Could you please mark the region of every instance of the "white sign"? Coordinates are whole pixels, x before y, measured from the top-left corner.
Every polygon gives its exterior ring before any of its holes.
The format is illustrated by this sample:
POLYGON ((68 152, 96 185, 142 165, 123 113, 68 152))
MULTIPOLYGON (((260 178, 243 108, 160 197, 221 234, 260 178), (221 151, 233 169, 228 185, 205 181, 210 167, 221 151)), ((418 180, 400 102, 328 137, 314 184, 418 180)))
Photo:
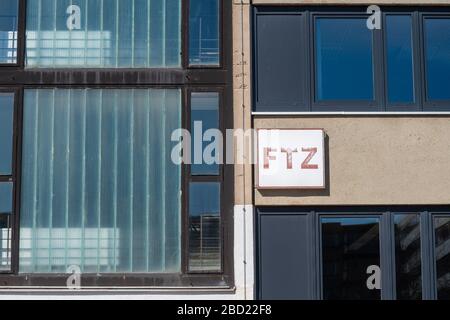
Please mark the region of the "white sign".
POLYGON ((265 189, 325 189, 325 160, 324 141, 325 135, 323 129, 260 129, 258 132, 258 144, 257 179, 257 188, 265 189))

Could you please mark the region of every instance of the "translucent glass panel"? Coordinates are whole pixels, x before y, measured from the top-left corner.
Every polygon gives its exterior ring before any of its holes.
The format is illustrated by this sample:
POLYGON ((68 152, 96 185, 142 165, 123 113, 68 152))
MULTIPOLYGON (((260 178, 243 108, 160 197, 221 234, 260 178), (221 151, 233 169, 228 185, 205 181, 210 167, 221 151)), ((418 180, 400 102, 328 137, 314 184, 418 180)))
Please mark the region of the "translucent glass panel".
MULTIPOLYGON (((204 134, 210 129, 219 129, 219 93, 215 92, 199 92, 191 94, 191 127, 193 134, 192 149, 192 156, 191 175, 219 175, 219 165, 216 160, 213 164, 209 162, 215 159, 206 159, 203 155, 206 147, 215 141, 203 141, 204 134), (199 161, 194 160, 201 160, 200 164, 199 161)), ((212 157, 220 156, 213 152, 212 157)), ((211 156, 209 152, 207 156, 211 156)))
POLYGON ((80 267, 82 272, 93 273, 139 272, 160 273, 180 271, 180 219, 181 167, 173 164, 171 160, 171 132, 181 126, 181 92, 176 89, 124 89, 120 90, 106 89, 48 89, 26 90, 24 98, 24 117, 20 236, 20 272, 66 272, 68 266, 75 265, 80 267))
POLYGON ((367 268, 371 266, 380 266, 380 241, 379 218, 343 218, 338 217, 334 218, 321 218, 322 234, 323 291, 323 299, 343 300, 346 299, 380 300, 381 296, 381 290, 376 289, 372 290, 368 288, 367 283, 368 276, 367 268))
POLYGON ((418 300, 422 299, 422 283, 421 270, 422 266, 421 259, 421 241, 420 218, 419 214, 397 214, 394 216, 395 238, 395 254, 396 276, 396 298, 402 300, 418 300))
POLYGON ((26 63, 27 67, 84 67, 107 68, 135 68, 180 67, 181 37, 181 0, 27 0, 26 63))
POLYGON ((428 100, 450 100, 450 45, 450 18, 428 18, 424 20, 425 59, 426 66, 427 96, 428 100))
POLYGON ((189 15, 189 64, 192 65, 218 66, 220 63, 220 29, 219 25, 220 21, 220 10, 221 0, 190 0, 189 15))
POLYGON ((12 214, 13 192, 13 183, 9 182, 0 182, 0 271, 9 271, 11 268, 11 250, 12 228, 11 230, 12 222, 12 214))
POLYGON ((374 100, 374 95, 373 50, 372 31, 367 28, 365 18, 316 18, 315 23, 316 95, 316 100, 374 100))
POLYGON ((220 202, 220 183, 212 182, 195 182, 190 183, 189 196, 189 271, 208 271, 212 272, 221 270, 221 241, 220 202))
POLYGON ((0 3, 0 64, 13 64, 17 63, 17 47, 18 25, 18 0, 1 0, 0 3))
POLYGON ((13 143, 13 128, 14 106, 14 93, 10 93, 0 92, 0 175, 12 175, 12 165, 13 143))
POLYGON ((450 300, 450 217, 437 217, 434 219, 435 237, 435 248, 436 270, 436 276, 437 298, 440 300, 450 300))
POLYGON ((410 15, 386 15, 386 39, 387 61, 388 91, 388 99, 391 104, 403 104, 414 103, 414 83, 413 60, 412 29, 412 19, 410 15))

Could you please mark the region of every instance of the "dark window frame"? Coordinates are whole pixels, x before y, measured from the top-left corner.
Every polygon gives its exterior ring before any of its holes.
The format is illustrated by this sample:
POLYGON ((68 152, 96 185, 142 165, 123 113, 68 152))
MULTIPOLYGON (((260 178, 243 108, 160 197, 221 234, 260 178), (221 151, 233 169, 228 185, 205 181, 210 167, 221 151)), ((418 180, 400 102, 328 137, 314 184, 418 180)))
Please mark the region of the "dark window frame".
MULTIPOLYGON (((13 176, 14 181, 13 200, 13 230, 11 271, 7 273, 0 273, 0 281, 3 287, 25 287, 66 288, 67 274, 19 274, 19 245, 21 181, 21 175, 23 112, 23 98, 25 89, 74 88, 124 89, 139 88, 165 89, 176 88, 181 90, 182 128, 189 128, 188 96, 190 91, 204 90, 221 92, 221 110, 227 108, 220 120, 224 128, 233 128, 232 94, 232 30, 228 28, 221 28, 221 66, 190 68, 187 64, 188 49, 187 42, 189 34, 187 27, 188 10, 187 1, 182 0, 181 26, 182 55, 180 68, 155 69, 114 69, 108 68, 100 69, 79 68, 37 69, 25 68, 25 60, 26 0, 19 0, 19 22, 17 65, 0 66, 0 90, 16 92, 15 99, 13 176)), ((234 169, 232 165, 223 165, 221 179, 222 188, 221 203, 221 215, 223 219, 222 234, 223 249, 222 254, 223 267, 221 272, 213 273, 188 273, 186 264, 187 222, 187 184, 189 180, 189 165, 183 165, 181 180, 182 197, 181 210, 181 271, 175 274, 132 273, 102 274, 82 274, 81 279, 82 288, 94 287, 119 289, 123 287, 140 289, 144 288, 173 287, 175 291, 181 288, 214 287, 227 292, 234 290, 233 255, 233 229, 234 169)), ((231 25, 232 9, 232 2, 222 0, 221 23, 231 25)))
POLYGON ((396 300, 396 276, 394 220, 394 214, 418 214, 420 219, 422 272, 422 300, 437 300, 436 273, 436 262, 434 221, 435 217, 450 217, 450 206, 446 205, 414 206, 397 205, 387 206, 357 206, 334 206, 274 207, 266 206, 255 208, 255 233, 254 237, 256 258, 255 265, 256 274, 255 279, 257 280, 256 289, 257 299, 261 294, 260 263, 259 259, 260 249, 260 236, 259 231, 260 219, 262 215, 308 215, 308 226, 312 233, 311 242, 312 252, 309 267, 313 272, 314 279, 310 291, 315 299, 323 299, 322 272, 322 253, 321 242, 322 237, 321 218, 338 217, 362 218, 366 217, 378 217, 380 221, 380 264, 383 271, 381 281, 382 285, 381 300, 396 300))
POLYGON ((254 112, 273 112, 277 113, 290 112, 315 112, 324 113, 335 112, 378 113, 393 112, 397 113, 450 112, 450 101, 428 101, 426 94, 426 81, 425 48, 423 28, 425 17, 450 17, 450 9, 446 7, 389 6, 381 6, 382 18, 382 30, 373 30, 373 61, 374 83, 374 101, 341 100, 335 101, 316 101, 315 88, 316 84, 315 47, 315 18, 320 17, 344 18, 349 17, 370 17, 366 12, 367 7, 355 6, 351 7, 337 6, 286 6, 282 7, 264 6, 253 6, 252 21, 252 69, 253 73, 252 82, 252 103, 254 112), (257 43, 257 20, 259 15, 269 15, 272 14, 301 14, 305 29, 298 32, 301 40, 306 39, 306 52, 300 58, 305 69, 306 79, 306 91, 300 88, 302 102, 294 106, 267 106, 256 100, 258 90, 257 77, 258 60, 257 43), (415 102, 411 104, 393 104, 388 102, 387 77, 386 19, 386 15, 408 15, 412 16, 413 73, 415 102))

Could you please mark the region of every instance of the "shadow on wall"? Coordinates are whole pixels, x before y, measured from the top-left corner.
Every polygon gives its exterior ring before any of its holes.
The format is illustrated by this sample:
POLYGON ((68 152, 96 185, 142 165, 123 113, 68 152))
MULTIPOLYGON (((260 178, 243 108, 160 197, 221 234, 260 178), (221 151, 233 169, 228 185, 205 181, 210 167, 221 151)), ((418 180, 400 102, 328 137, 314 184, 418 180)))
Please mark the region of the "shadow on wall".
POLYGON ((326 189, 320 189, 316 190, 312 189, 302 189, 304 190, 298 189, 299 190, 291 189, 274 189, 270 190, 266 189, 262 189, 258 190, 260 194, 264 197, 300 197, 298 198, 305 197, 330 197, 330 176, 329 153, 329 136, 325 135, 324 147, 325 149, 325 181, 326 189))

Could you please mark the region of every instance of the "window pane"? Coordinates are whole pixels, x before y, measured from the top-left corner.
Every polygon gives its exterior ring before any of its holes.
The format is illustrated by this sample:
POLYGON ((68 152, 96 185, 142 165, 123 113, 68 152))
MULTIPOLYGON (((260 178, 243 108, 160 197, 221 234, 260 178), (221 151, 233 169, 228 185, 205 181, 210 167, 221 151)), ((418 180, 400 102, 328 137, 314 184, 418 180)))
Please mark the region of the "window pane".
POLYGON ((450 100, 450 82, 449 78, 450 72, 450 19, 438 18, 430 18, 424 20, 425 46, 425 53, 427 80, 427 96, 428 100, 450 100))
POLYGON ((220 219, 220 183, 191 183, 189 191, 189 271, 221 271, 221 234, 220 230, 221 226, 220 219))
POLYGON ((437 295, 439 300, 450 300, 450 231, 450 217, 440 217, 434 219, 435 227, 435 249, 436 265, 437 295))
POLYGON ((31 90, 26 89, 24 100, 24 120, 21 211, 20 228, 20 272, 66 272, 68 266, 77 265, 85 272, 119 273, 123 272, 160 273, 180 271, 180 214, 181 166, 174 165, 171 160, 171 132, 181 127, 181 90, 124 89, 120 90, 77 89, 31 90))
POLYGON ((317 18, 315 24, 316 56, 316 100, 373 100, 374 96, 372 35, 372 31, 367 28, 365 18, 317 18))
POLYGON ((380 253, 379 218, 321 218, 322 230, 323 287, 323 299, 381 299, 381 291, 376 289, 370 290, 367 285, 367 281, 370 275, 366 274, 369 266, 380 266, 380 253))
POLYGON ((386 18, 387 29, 386 34, 388 74, 388 98, 390 103, 414 103, 414 90, 413 67, 412 32, 412 25, 411 16, 403 15, 388 15, 386 18))
POLYGON ((28 67, 68 67, 73 66, 107 68, 135 68, 180 67, 180 41, 181 0, 175 0, 88 0, 27 0, 27 40, 26 61, 28 67))
POLYGON ((422 299, 421 257, 421 251, 420 216, 417 214, 397 214, 394 216, 395 230, 395 246, 396 268, 396 279, 397 299, 403 299, 401 300, 412 299, 418 300, 422 299))
POLYGON ((11 250, 12 228, 11 230, 12 214, 13 190, 13 184, 9 182, 1 182, 0 185, 0 271, 9 271, 11 268, 11 250))
POLYGON ((1 0, 0 3, 0 64, 12 64, 17 63, 17 42, 18 20, 18 0, 1 0))
POLYGON ((296 14, 276 14, 258 13, 254 19, 255 30, 254 81, 255 111, 309 111, 309 108, 305 108, 305 99, 303 89, 305 86, 305 69, 303 61, 308 50, 305 49, 300 33, 304 25, 304 15, 296 14))
POLYGON ((189 65, 219 65, 220 61, 219 52, 220 48, 219 35, 219 28, 220 0, 190 0, 189 16, 189 65))
POLYGON ((191 116, 192 146, 192 156, 191 175, 219 175, 219 170, 220 156, 219 152, 223 149, 220 147, 213 152, 209 152, 209 149, 204 149, 208 146, 218 141, 204 141, 202 138, 207 130, 212 129, 219 129, 219 93, 204 92, 202 93, 192 93, 191 98, 191 116), (212 159, 206 159, 203 155, 204 151, 207 157, 212 159), (212 164, 207 164, 207 163, 215 162, 212 164), (196 143, 201 141, 202 143, 196 143))
POLYGON ((12 171, 12 157, 13 135, 13 124, 14 102, 14 93, 0 93, 0 175, 11 175, 12 171))

